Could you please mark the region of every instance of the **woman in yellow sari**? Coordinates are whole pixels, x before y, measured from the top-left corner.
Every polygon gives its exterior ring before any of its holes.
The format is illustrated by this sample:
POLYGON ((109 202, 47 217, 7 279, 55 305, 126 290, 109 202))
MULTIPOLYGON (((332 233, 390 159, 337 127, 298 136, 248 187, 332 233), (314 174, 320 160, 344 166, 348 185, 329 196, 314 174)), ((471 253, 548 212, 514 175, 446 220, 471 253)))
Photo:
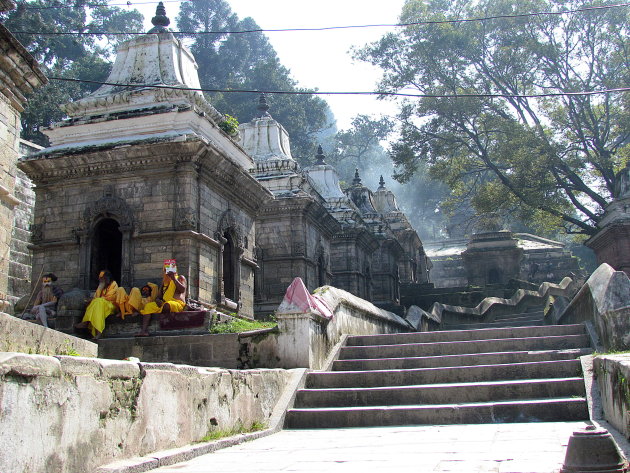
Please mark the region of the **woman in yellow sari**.
POLYGON ((118 292, 118 285, 112 278, 111 272, 104 270, 99 273, 99 284, 92 300, 86 309, 86 311, 81 323, 75 325, 76 328, 88 328, 91 332, 94 339, 100 338, 105 327, 105 319, 110 315, 118 311, 118 307, 116 303, 118 292))
POLYGON ((160 296, 153 302, 148 303, 141 311, 143 318, 142 330, 134 336, 143 337, 149 336, 148 329, 152 314, 175 312, 179 312, 183 311, 186 305, 186 280, 183 275, 178 275, 173 272, 164 272, 162 286, 160 296))

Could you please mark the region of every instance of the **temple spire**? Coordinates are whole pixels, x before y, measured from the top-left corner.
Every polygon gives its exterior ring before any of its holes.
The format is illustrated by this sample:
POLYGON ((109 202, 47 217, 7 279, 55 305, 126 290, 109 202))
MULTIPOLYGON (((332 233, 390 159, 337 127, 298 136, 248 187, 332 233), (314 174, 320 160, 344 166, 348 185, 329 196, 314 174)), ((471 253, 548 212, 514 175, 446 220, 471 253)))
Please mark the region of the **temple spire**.
POLYGON ((160 1, 156 9, 156 16, 153 17, 151 21, 154 26, 148 33, 160 33, 169 31, 168 27, 170 23, 170 19, 166 15, 166 11, 163 2, 160 1))
POLYGON ((325 165, 325 155, 323 154, 323 150, 321 146, 322 145, 318 145, 317 153, 316 158, 316 165, 325 165))
POLYGON ((385 189, 385 182, 382 175, 380 177, 379 185, 379 189, 385 189))
POLYGON ((261 93, 260 95, 258 104, 257 109, 259 112, 258 117, 261 118, 271 117, 271 116, 268 112, 270 108, 266 100, 266 97, 264 93, 261 93))
POLYGON ((355 175, 353 181, 353 185, 361 185, 361 179, 359 175, 359 171, 358 168, 355 168, 355 175))

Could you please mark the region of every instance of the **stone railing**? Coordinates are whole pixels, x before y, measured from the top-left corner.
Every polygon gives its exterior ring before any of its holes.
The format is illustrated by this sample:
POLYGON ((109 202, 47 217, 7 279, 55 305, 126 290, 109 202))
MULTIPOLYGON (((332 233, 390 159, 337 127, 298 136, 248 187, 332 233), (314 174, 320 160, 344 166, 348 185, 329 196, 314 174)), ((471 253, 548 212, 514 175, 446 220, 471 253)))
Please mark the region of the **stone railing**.
POLYGON ((462 307, 438 303, 434 303, 430 311, 432 320, 439 320, 442 326, 450 324, 485 322, 490 322, 498 315, 523 312, 530 306, 540 306, 544 304, 553 296, 558 296, 571 298, 577 290, 577 283, 566 276, 559 284, 555 284, 546 282, 541 284, 537 291, 518 289, 511 298, 487 297, 475 307, 462 307))
POLYGON ((0 472, 34 472, 84 473, 98 471, 99 466, 119 460, 142 456, 155 468, 177 461, 176 457, 169 458, 150 453, 184 446, 201 440, 212 431, 228 432, 242 428, 246 430, 255 423, 277 431, 282 426, 282 414, 278 414, 279 401, 293 393, 303 376, 305 370, 255 370, 237 371, 214 368, 203 368, 165 363, 157 364, 62 356, 55 357, 12 353, 0 353, 0 431, 4 432, 0 438, 0 472))
POLYGON ((587 325, 593 324, 597 332, 602 350, 630 350, 630 279, 624 271, 616 271, 605 262, 597 268, 578 292, 569 302, 558 304, 561 306, 554 308, 554 323, 565 324, 587 323, 587 325))

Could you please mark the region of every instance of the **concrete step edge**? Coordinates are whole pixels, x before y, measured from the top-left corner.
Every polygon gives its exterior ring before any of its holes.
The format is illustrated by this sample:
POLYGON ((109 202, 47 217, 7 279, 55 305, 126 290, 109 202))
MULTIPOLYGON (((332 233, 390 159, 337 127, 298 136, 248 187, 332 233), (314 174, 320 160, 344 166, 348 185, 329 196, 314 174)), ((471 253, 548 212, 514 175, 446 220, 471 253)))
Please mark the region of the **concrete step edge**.
MULTIPOLYGON (((388 334, 349 336, 346 347, 403 345, 408 343, 378 343, 374 345, 367 343, 363 343, 355 344, 354 342, 362 340, 368 341, 379 339, 387 339, 394 340, 398 338, 402 339, 409 338, 416 336, 421 337, 425 334, 438 337, 443 334, 445 338, 444 342, 452 343, 457 342, 464 342, 488 340, 500 340, 526 338, 537 338, 559 336, 567 336, 566 334, 556 335, 537 335, 533 337, 523 337, 519 334, 502 337, 496 337, 502 332, 506 333, 517 332, 526 332, 535 329, 542 329, 547 332, 560 331, 573 331, 585 333, 584 324, 552 325, 543 325, 545 324, 522 327, 498 327, 482 328, 462 330, 445 330, 426 332, 411 332, 395 334, 388 334), (495 334, 494 338, 458 339, 452 339, 454 335, 460 335, 464 337, 467 335, 490 333, 493 332, 500 332, 495 334)), ((440 341, 432 342, 413 342, 416 343, 440 343, 440 341)), ((575 335, 582 333, 570 334, 575 335)))
POLYGON ((341 348, 342 351, 346 351, 351 349, 378 348, 384 348, 418 346, 432 346, 448 344, 448 345, 459 344, 475 344, 488 343, 502 341, 522 341, 547 340, 551 341, 560 340, 564 340, 568 337, 586 337, 586 333, 582 334, 549 336, 523 337, 498 338, 490 339, 469 340, 449 341, 426 342, 418 343, 411 343, 368 345, 348 345, 341 348))
POLYGON ((487 364, 475 365, 465 365, 438 367, 419 368, 399 369, 375 370, 360 370, 338 371, 314 372, 309 373, 309 376, 316 377, 326 375, 342 376, 347 375, 359 376, 362 374, 377 374, 398 373, 402 372, 409 373, 432 372, 443 370, 462 370, 468 368, 477 368, 475 369, 513 366, 513 367, 538 366, 542 366, 554 364, 561 366, 574 364, 581 367, 579 359, 569 359, 567 360, 560 360, 538 361, 510 363, 487 364))
POLYGON ((335 361, 350 362, 368 361, 381 360, 385 361, 390 360, 403 360, 414 359, 418 360, 440 358, 463 357, 473 357, 487 355, 517 355, 521 354, 526 355, 532 354, 532 355, 549 353, 553 354, 558 353, 578 353, 578 356, 582 356, 582 354, 589 354, 593 352, 593 349, 589 348, 576 348, 572 349, 544 350, 523 350, 499 352, 486 352, 467 354, 453 354, 429 356, 407 357, 393 357, 373 359, 374 358, 362 358, 338 360, 335 361))
POLYGON ((515 405, 551 405, 559 403, 579 403, 586 402, 586 398, 581 396, 566 398, 538 399, 535 398, 522 400, 482 402, 475 403, 439 404, 425 404, 398 406, 359 406, 337 407, 315 408, 293 408, 288 411, 293 413, 306 412, 332 412, 355 411, 377 411, 384 410, 388 411, 403 410, 427 410, 432 409, 436 410, 443 409, 467 409, 492 406, 515 405))
POLYGON ((395 385, 389 386, 361 387, 327 388, 302 388, 296 392, 314 393, 337 392, 364 392, 375 391, 398 390, 423 389, 458 388, 485 386, 489 387, 509 385, 554 384, 560 384, 566 382, 574 382, 583 381, 583 377, 565 377, 561 378, 547 378, 529 379, 501 380, 466 382, 423 384, 397 386, 395 385))

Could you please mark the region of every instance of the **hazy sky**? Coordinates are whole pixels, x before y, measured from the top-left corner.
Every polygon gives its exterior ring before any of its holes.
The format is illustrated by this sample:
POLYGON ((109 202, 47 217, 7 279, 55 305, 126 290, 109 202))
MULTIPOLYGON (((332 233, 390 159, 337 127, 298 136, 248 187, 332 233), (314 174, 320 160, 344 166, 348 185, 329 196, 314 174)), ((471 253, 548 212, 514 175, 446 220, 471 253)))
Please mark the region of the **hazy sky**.
MULTIPOLYGON (((352 46, 365 44, 378 39, 386 32, 388 28, 362 28, 316 32, 279 32, 266 34, 278 54, 283 65, 291 70, 292 77, 304 88, 317 88, 321 91, 373 91, 380 71, 364 63, 354 62, 348 52, 352 46)), ((404 0, 321 0, 314 2, 291 0, 271 0, 264 2, 257 0, 227 0, 233 10, 241 19, 250 16, 264 29, 314 27, 393 23, 397 22, 404 0)), ((333 96, 324 96, 336 117, 339 128, 348 128, 352 117, 359 113, 373 115, 394 113, 395 107, 388 101, 377 101, 375 97, 333 96)), ((132 0, 132 8, 136 8, 144 14, 146 24, 150 26, 150 18, 154 15, 157 2, 151 4, 132 0)), ((165 4, 173 28, 180 2, 168 0, 165 4)), ((119 0, 108 0, 112 4, 124 3, 119 0)))

